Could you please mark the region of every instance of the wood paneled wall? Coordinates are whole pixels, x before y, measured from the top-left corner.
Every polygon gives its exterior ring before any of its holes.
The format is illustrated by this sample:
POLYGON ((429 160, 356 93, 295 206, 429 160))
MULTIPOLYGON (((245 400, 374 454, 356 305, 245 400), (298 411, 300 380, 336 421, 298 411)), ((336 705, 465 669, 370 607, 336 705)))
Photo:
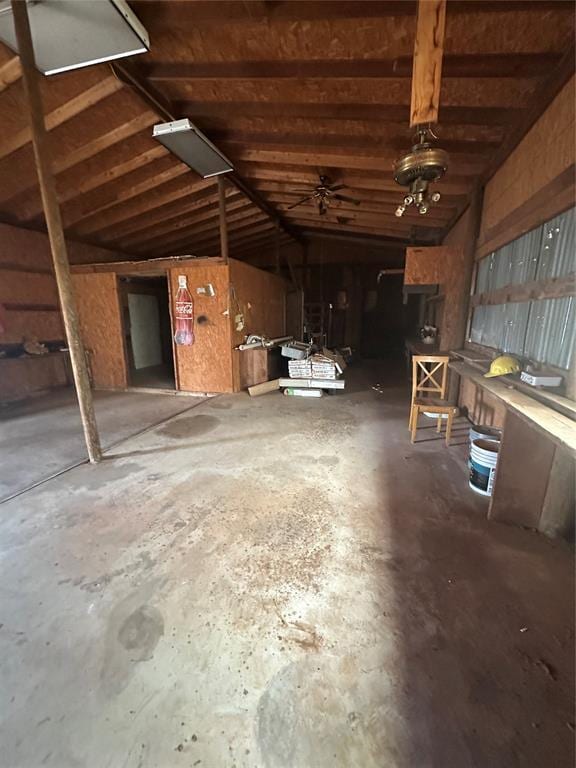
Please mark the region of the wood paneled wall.
POLYGON ((0 302, 5 308, 5 332, 0 335, 0 344, 20 344, 27 338, 36 338, 41 341, 55 341, 64 339, 64 331, 59 306, 48 241, 45 235, 0 224, 0 302))
POLYGON ((477 254, 481 256, 499 247, 557 214, 574 203, 575 134, 576 130, 575 109, 576 81, 573 76, 511 154, 486 185, 477 254))
MULTIPOLYGON (((230 260, 229 265, 230 291, 230 315, 232 347, 241 344, 247 334, 265 335, 271 338, 280 337, 286 334, 286 294, 290 285, 282 278, 238 261, 230 260), (240 331, 235 330, 234 315, 241 313, 244 320, 244 328, 240 331)), ((233 350, 233 383, 235 392, 241 390, 239 356, 244 353, 233 350)))
POLYGON ((408 285, 420 285, 439 284, 440 312, 437 311, 440 347, 446 350, 456 348, 462 344, 462 314, 461 309, 466 300, 467 287, 464 264, 465 260, 465 252, 462 247, 439 246, 420 248, 407 248, 404 283, 408 285))
POLYGON ((123 327, 121 314, 117 275, 113 272, 94 274, 73 274, 72 277, 82 336, 90 364, 93 385, 102 388, 122 388, 127 386, 127 372, 124 347, 123 327))
MULTIPOLYGON (((161 265, 169 280, 171 314, 178 288, 178 275, 185 275, 194 303, 194 344, 189 347, 174 345, 176 384, 177 388, 184 391, 222 393, 238 391, 240 387, 238 361, 233 347, 241 343, 247 334, 254 333, 275 337, 285 334, 285 296, 290 284, 282 278, 234 260, 227 265, 217 258, 183 262, 168 260, 161 265), (198 294, 197 289, 212 284, 215 295, 198 294), (239 331, 235 330, 235 315, 243 315, 244 327, 239 331)), ((101 387, 125 387, 127 378, 117 279, 129 267, 138 275, 147 275, 146 262, 111 265, 94 272, 80 266, 72 270, 85 344, 91 350, 94 384, 101 387)), ((158 261, 148 266, 149 273, 158 274, 158 261)))
MULTIPOLYGON (((3 317, 4 333, 0 332, 0 346, 21 345, 24 340, 34 338, 42 342, 65 341, 65 333, 61 315, 48 238, 45 234, 0 223, 0 303, 4 308, 3 317)), ((19 358, 2 361, 2 370, 0 374, 0 399, 7 400, 65 385, 69 383, 65 359, 62 355, 51 355, 38 360, 19 358)), ((122 254, 74 242, 67 242, 71 261, 115 259, 124 258, 122 254)))

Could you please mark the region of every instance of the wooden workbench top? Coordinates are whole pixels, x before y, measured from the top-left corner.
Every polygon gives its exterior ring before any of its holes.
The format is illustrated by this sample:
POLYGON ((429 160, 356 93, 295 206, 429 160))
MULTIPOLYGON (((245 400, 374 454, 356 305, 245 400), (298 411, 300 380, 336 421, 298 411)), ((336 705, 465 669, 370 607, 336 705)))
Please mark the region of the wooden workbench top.
POLYGON ((536 427, 557 443, 569 449, 576 455, 576 423, 567 416, 557 412, 551 407, 540 402, 532 397, 517 390, 498 379, 492 378, 485 378, 479 370, 464 362, 454 361, 448 365, 455 373, 472 381, 478 386, 503 402, 505 406, 536 427))

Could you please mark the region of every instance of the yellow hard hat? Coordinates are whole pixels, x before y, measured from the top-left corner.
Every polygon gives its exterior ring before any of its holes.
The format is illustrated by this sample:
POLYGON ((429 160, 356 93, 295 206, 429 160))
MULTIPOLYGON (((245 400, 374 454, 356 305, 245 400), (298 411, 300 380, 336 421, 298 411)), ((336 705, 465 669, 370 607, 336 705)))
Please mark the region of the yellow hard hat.
POLYGON ((520 364, 516 358, 507 355, 503 355, 494 359, 491 363, 489 372, 485 373, 483 377, 495 377, 518 372, 521 370, 520 364))

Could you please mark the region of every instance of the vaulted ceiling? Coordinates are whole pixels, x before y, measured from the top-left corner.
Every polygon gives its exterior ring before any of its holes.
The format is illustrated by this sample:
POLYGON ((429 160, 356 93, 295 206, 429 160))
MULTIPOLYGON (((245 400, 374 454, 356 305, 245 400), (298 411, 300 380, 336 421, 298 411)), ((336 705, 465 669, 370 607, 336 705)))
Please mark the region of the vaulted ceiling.
MULTIPOLYGON (((134 0, 129 3, 150 34, 151 52, 114 65, 102 65, 42 79, 46 118, 65 229, 68 237, 118 250, 142 258, 180 253, 218 254, 218 197, 215 181, 201 179, 151 138, 153 124, 187 116, 229 157, 237 171, 228 179, 227 204, 232 256, 240 256, 273 243, 278 235, 284 243, 309 231, 352 234, 394 242, 437 242, 465 207, 474 187, 486 181, 574 71, 574 13, 571 1, 448 0, 438 134, 440 145, 450 153, 450 170, 438 186, 443 199, 426 217, 410 212, 400 221, 393 214, 403 192, 392 180, 392 163, 410 146, 409 111, 417 3, 409 1, 349 0, 272 1, 134 0), (348 187, 344 193, 361 201, 359 206, 338 202, 321 218, 312 203, 286 210, 303 195, 296 191, 317 183, 320 172, 348 187)), ((7 48, 0 48, 0 221, 41 230, 43 220, 18 59, 7 48)))

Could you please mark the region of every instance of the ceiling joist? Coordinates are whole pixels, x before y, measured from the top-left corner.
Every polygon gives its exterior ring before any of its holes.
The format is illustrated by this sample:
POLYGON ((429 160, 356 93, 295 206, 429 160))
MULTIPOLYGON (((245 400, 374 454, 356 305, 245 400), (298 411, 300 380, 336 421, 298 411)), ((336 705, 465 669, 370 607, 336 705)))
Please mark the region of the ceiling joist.
MULTIPOLYGON (((226 178, 231 251, 274 243, 276 221, 295 239, 314 231, 329 237, 374 237, 383 242, 436 242, 466 206, 468 195, 498 167, 574 72, 574 15, 570 3, 541 0, 522 3, 511 0, 450 0, 445 7, 446 50, 442 61, 444 4, 441 0, 425 1, 417 18, 417 2, 388 0, 224 1, 183 3, 172 0, 130 0, 131 7, 149 30, 153 44, 150 53, 109 66, 101 65, 41 80, 55 182, 67 236, 144 257, 184 247, 198 253, 218 253, 218 199, 215 181, 205 182, 152 138, 152 125, 188 116, 230 159, 237 171, 226 178), (410 122, 436 122, 440 139, 451 158, 449 172, 437 187, 443 198, 426 217, 410 214, 400 223, 393 215, 400 189, 392 179, 392 165, 411 143, 410 122), (322 174, 360 204, 336 201, 322 218, 311 203, 287 210, 317 185, 322 174), (410 108, 412 78, 414 102, 410 108)), ((44 225, 25 113, 19 59, 0 44, 0 120, 4 130, 0 142, 0 220, 38 230, 44 225)))

